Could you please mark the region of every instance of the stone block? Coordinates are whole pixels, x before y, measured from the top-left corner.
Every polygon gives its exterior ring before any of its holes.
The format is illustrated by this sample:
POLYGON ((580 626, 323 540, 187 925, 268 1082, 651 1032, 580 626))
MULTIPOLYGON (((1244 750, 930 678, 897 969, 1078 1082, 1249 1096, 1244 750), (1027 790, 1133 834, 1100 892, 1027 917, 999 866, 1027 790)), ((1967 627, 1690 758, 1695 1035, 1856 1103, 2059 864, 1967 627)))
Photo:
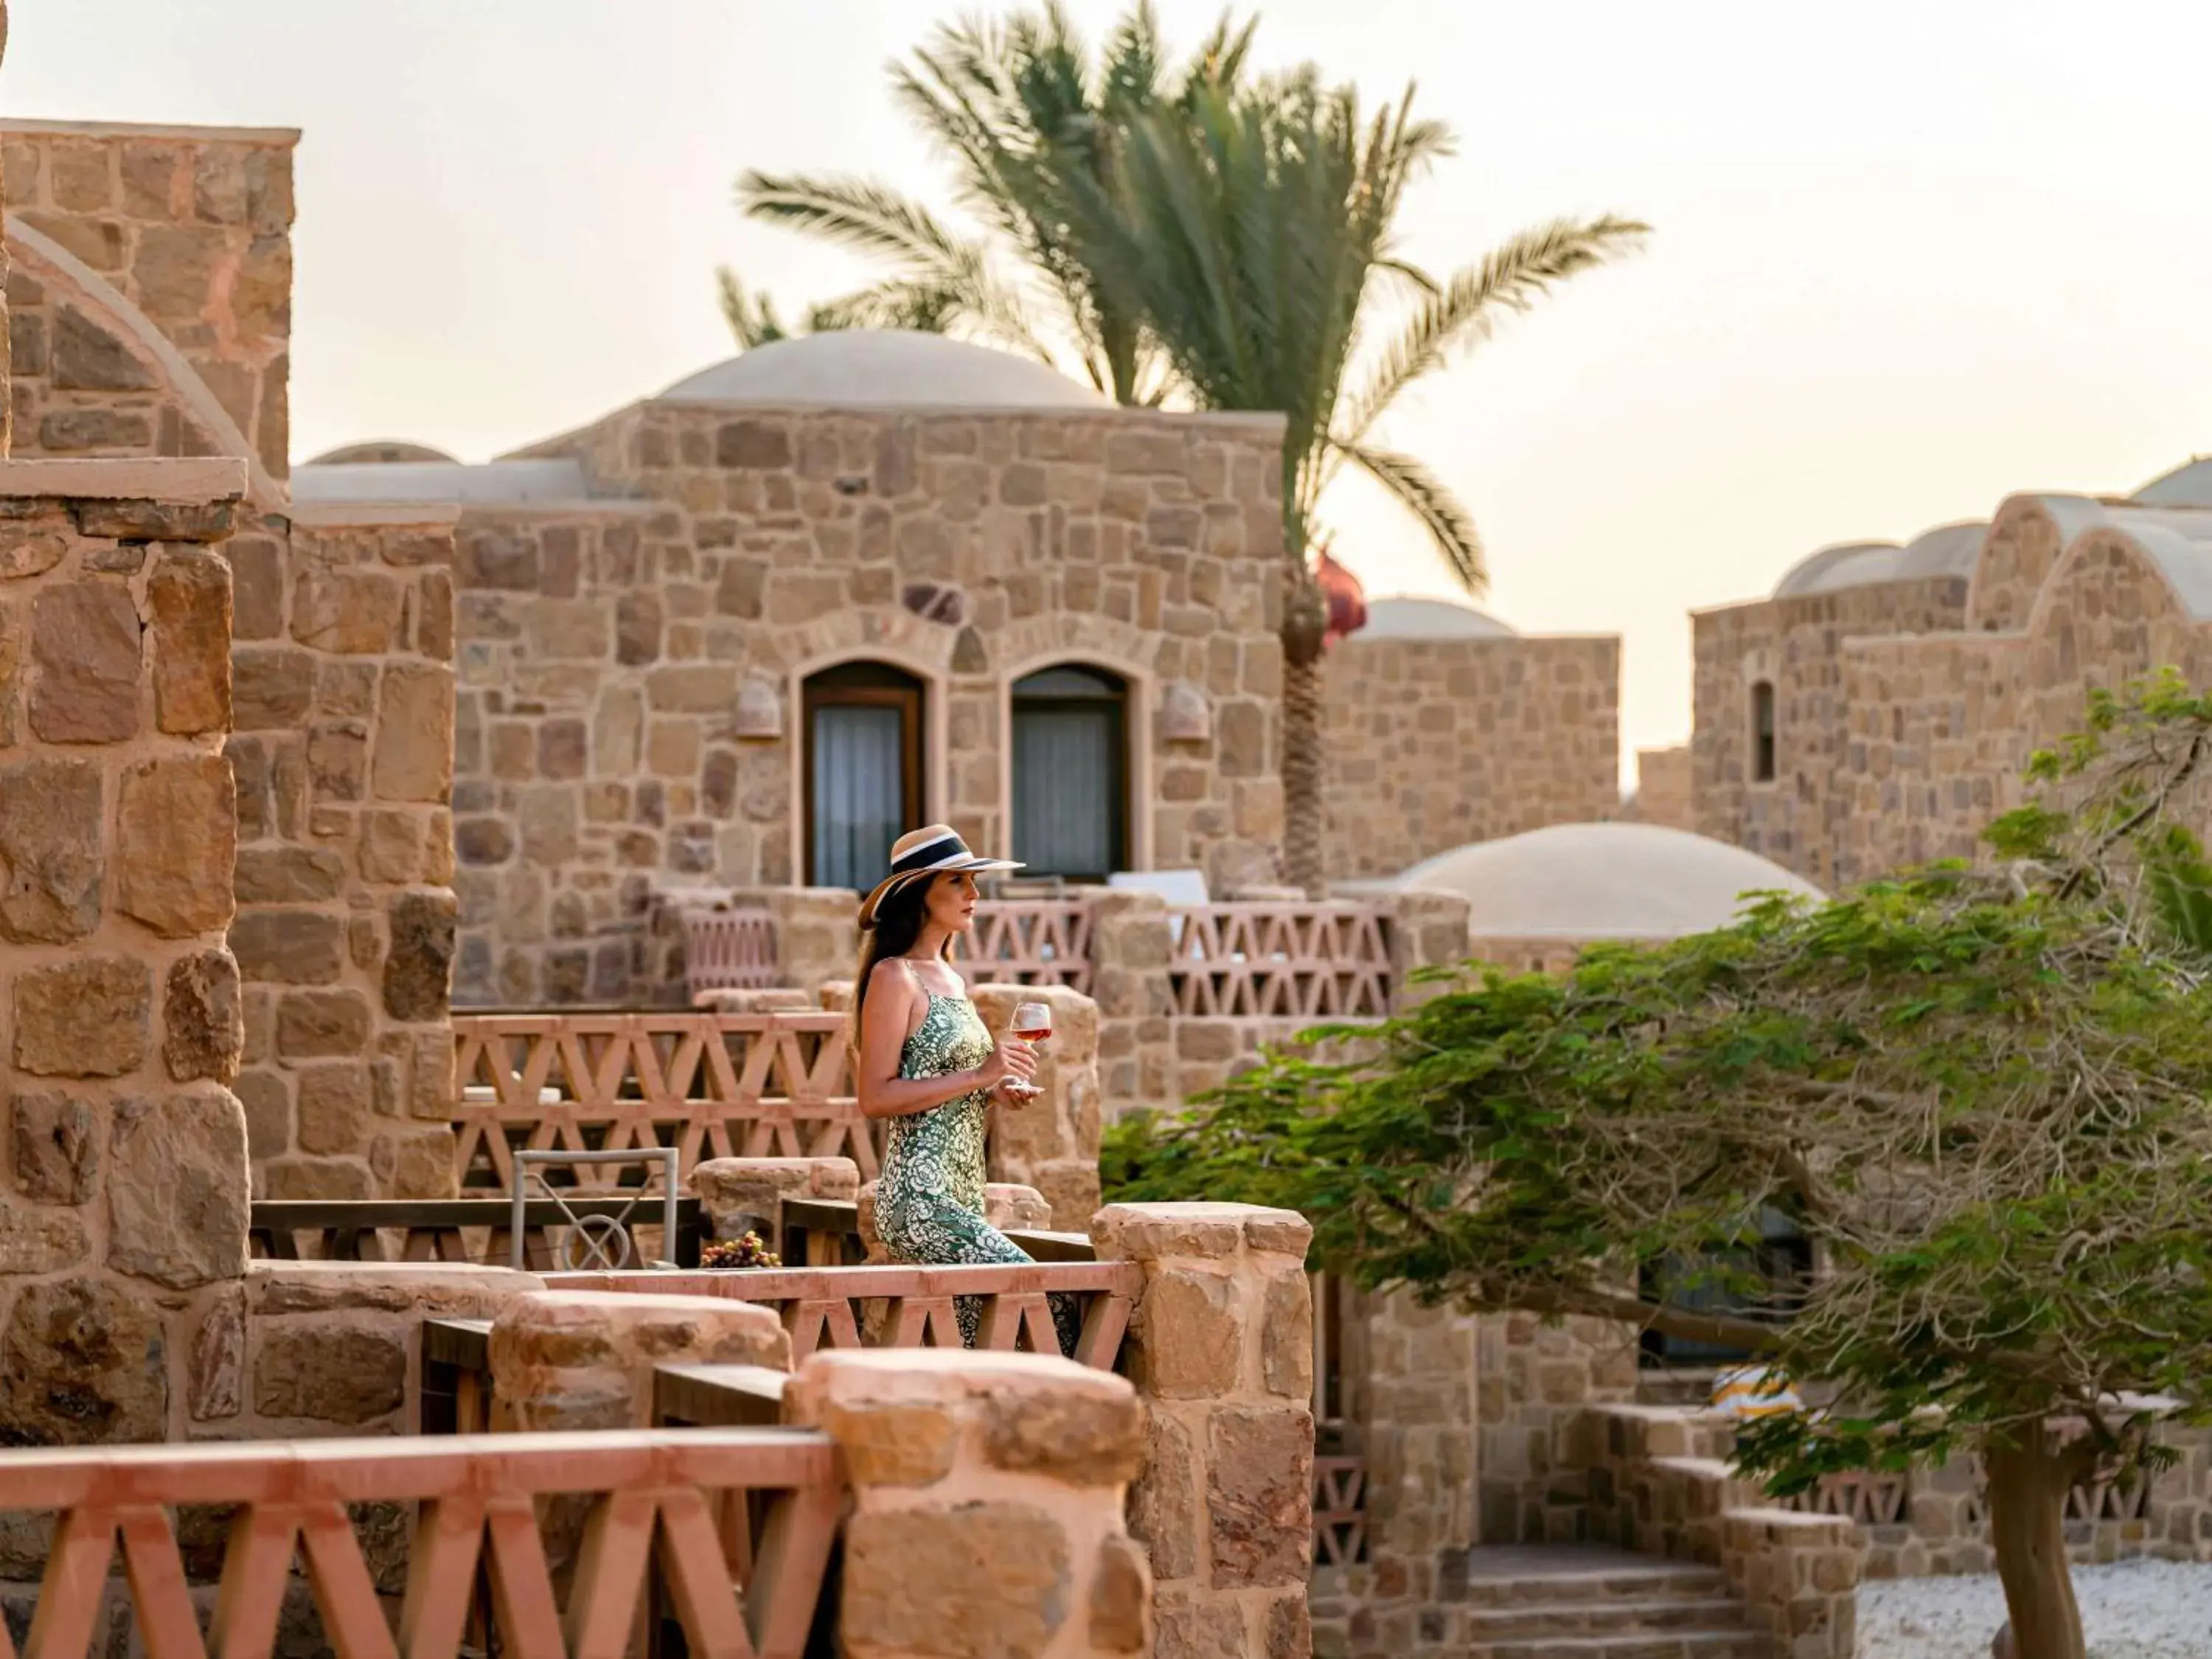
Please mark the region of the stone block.
POLYGON ((1152 1638, 1152 1578, 1146 1554, 1127 1538, 1109 1537, 1102 1544, 1088 1607, 1088 1637, 1092 1647, 1106 1653, 1138 1653, 1148 1650, 1152 1638))
POLYGON ((142 960, 102 955, 21 971, 15 981, 13 1015, 15 1065, 19 1071, 46 1077, 121 1077, 137 1070, 146 1061, 150 1046, 152 988, 150 970, 142 960))
POLYGON ((242 1411, 246 1337, 242 1291, 234 1291, 223 1294, 204 1314, 195 1334, 189 1358, 186 1405, 189 1416, 196 1422, 205 1423, 235 1418, 242 1411))
POLYGON ((1310 1573, 1313 1428, 1311 1413, 1304 1407, 1226 1406, 1215 1408, 1208 1422, 1207 1504, 1211 1517, 1212 1582, 1218 1589, 1304 1585, 1310 1573))
POLYGON ((66 1094, 17 1092, 10 1103, 10 1137, 16 1187, 27 1197, 46 1204, 80 1205, 88 1202, 97 1189, 100 1169, 100 1145, 90 1103, 66 1094))
POLYGON ((338 917, 320 912, 290 908, 241 911, 232 926, 228 940, 244 976, 249 981, 299 985, 325 985, 339 981, 345 958, 343 923, 338 917))
POLYGON ((240 849, 236 864, 236 896, 240 904, 269 904, 318 903, 337 900, 344 890, 345 864, 338 854, 319 848, 289 846, 286 847, 249 847, 240 849))
POLYGON ((232 579, 229 567, 216 555, 189 549, 169 549, 159 557, 147 586, 154 644, 153 680, 157 727, 164 732, 189 736, 228 732, 232 719, 232 579))
POLYGON ((297 1075, 296 1135, 300 1150, 312 1154, 337 1155, 365 1152, 372 1109, 370 1078, 367 1065, 352 1061, 333 1061, 306 1066, 297 1075))
POLYGON ((39 672, 32 690, 28 717, 33 732, 46 742, 59 744, 111 744, 130 739, 138 730, 142 628, 130 592, 118 582, 88 580, 49 587, 37 595, 32 608, 32 658, 39 672))
POLYGON ((161 1313, 150 1295, 112 1281, 78 1278, 27 1284, 17 1295, 0 1336, 0 1443, 18 1446, 65 1446, 161 1441, 166 1437, 168 1373, 161 1313))
POLYGON ((13 943, 64 943, 88 936, 99 923, 105 859, 102 783, 99 768, 88 761, 40 759, 0 767, 0 938, 13 943))
POLYGON ((1041 1659, 1070 1615, 1067 1590, 1073 1569, 1070 1541, 1058 1516, 1042 1508, 1018 1503, 977 1502, 951 1510, 896 1510, 858 1515, 848 1524, 841 1627, 842 1646, 854 1659, 926 1655, 944 1659, 1041 1659))
POLYGON ((313 649, 343 655, 381 654, 392 651, 398 641, 405 592, 396 578, 375 570, 310 567, 301 578, 290 629, 295 641, 313 649))
POLYGON ((382 975, 382 995, 386 1013, 393 1019, 411 1024, 443 1020, 448 1013, 452 969, 457 939, 457 907, 453 896, 442 892, 410 892, 401 895, 391 906, 390 941, 382 975))
POLYGON ((453 731, 455 685, 452 670, 436 665, 399 664, 386 669, 381 684, 372 775, 373 793, 379 800, 444 804, 449 797, 453 780, 453 731))
POLYGON ((118 902, 121 909, 166 939, 183 939, 222 929, 234 914, 232 877, 237 847, 236 796, 231 763, 221 754, 146 762, 127 770, 123 776, 117 828, 118 902))
POLYGON ((198 1093, 118 1102, 114 1108, 107 1183, 110 1228, 108 1265, 116 1271, 180 1290, 240 1275, 246 1271, 249 1170, 244 1111, 235 1098, 218 1088, 198 1093))
POLYGON ((362 1055, 368 1049, 374 1020, 366 995, 356 989, 343 988, 323 990, 299 989, 286 992, 276 1002, 276 1048, 280 1058, 289 1060, 362 1055))
POLYGON ((85 1261, 90 1252, 90 1243, 83 1220, 74 1210, 51 1208, 0 1199, 0 1274, 24 1276, 42 1275, 60 1272, 85 1261))
POLYGON ((228 1083, 235 1078, 243 1055, 245 1032, 239 969, 228 950, 217 949, 189 954, 173 962, 166 976, 163 1012, 163 1060, 170 1076, 178 1082, 208 1080, 228 1083))
POLYGON ((353 1426, 369 1424, 398 1410, 405 1400, 408 1363, 404 1326, 373 1327, 349 1322, 288 1319, 264 1326, 252 1358, 254 1411, 266 1418, 305 1419, 353 1426))

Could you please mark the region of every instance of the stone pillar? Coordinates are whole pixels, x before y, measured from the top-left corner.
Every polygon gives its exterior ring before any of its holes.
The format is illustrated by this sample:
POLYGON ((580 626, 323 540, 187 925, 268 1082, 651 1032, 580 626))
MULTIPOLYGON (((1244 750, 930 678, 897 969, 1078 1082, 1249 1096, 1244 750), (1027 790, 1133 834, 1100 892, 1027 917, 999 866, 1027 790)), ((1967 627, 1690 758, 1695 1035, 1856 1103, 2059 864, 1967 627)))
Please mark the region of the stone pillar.
POLYGON ((706 1160, 694 1166, 690 1176, 691 1189, 701 1200, 716 1239, 734 1239, 752 1230, 775 1249, 781 1206, 786 1198, 840 1200, 855 1200, 860 1186, 858 1168, 852 1160, 842 1158, 732 1158, 706 1160))
POLYGON ((1748 1604, 1755 1626, 1761 1622, 1774 1639, 1774 1651, 1790 1659, 1852 1659, 1856 1651, 1856 1589, 1860 1580, 1861 1546, 1856 1525, 1848 1518, 1759 1509, 1729 1511, 1722 1519, 1723 1564, 1732 1592, 1748 1604))
POLYGON ((1091 1223, 1099 1258, 1140 1262, 1146 1284, 1130 1327, 1125 1367, 1147 1407, 1148 1460, 1131 1497, 1131 1530, 1148 1545, 1158 1590, 1158 1659, 1308 1659, 1311 1630, 1306 1595, 1311 1555, 1312 1413, 1312 1304, 1304 1261, 1312 1228, 1297 1213, 1235 1204, 1109 1205, 1091 1223))
MULTIPOLYGON (((12 450, 12 362, 11 327, 7 292, 9 262, 4 235, 0 235, 0 462, 5 462, 12 450)), ((8 33, 7 0, 0 0, 0 60, 4 60, 8 33)), ((4 190, 0 190, 0 220, 4 220, 6 204, 4 190)))
POLYGON ((1098 1166, 1101 1121, 1098 1054, 1100 1030, 1098 1004, 1067 987, 975 986, 970 997, 994 1037, 1006 1030, 1018 1002, 1042 1002, 1053 1012, 1052 1037, 1036 1051, 1041 1063, 1036 1081, 1044 1092, 1024 1107, 1000 1104, 993 1110, 989 1172, 994 1181, 1031 1187, 1042 1193, 1063 1226, 1081 1230, 1101 1203, 1098 1166))
POLYGON ((1124 1493, 1143 1456, 1143 1410, 1127 1380, 1053 1357, 927 1349, 817 1351, 801 1369, 786 1394, 786 1420, 822 1429, 839 1443, 854 1499, 844 1536, 840 1636, 849 1659, 1091 1659, 1148 1651, 1151 1589, 1143 1553, 1124 1531, 1124 1493))
POLYGON ((0 1442, 34 1445, 184 1438, 186 1391, 175 1382, 204 1321, 234 1299, 246 1265, 247 1188, 245 1115, 230 1090, 242 1046, 238 968, 226 947, 237 823, 231 771, 222 748, 231 720, 230 571, 210 547, 228 536, 245 482, 243 464, 231 461, 14 463, 0 465, 0 1096, 7 1117, 0 1204, 0 1442))
POLYGON ((1172 937, 1164 900, 1154 893, 1108 890, 1092 896, 1091 994, 1097 1000, 1099 1024, 1098 1049, 1103 1111, 1109 1119, 1140 1109, 1171 1109, 1182 1103, 1173 1097, 1175 1020, 1173 994, 1169 975, 1172 937))
POLYGON ((1478 1430, 1478 1333, 1481 1316, 1446 1307, 1424 1308, 1407 1292, 1346 1297, 1341 1364, 1348 1431, 1366 1461, 1367 1536, 1374 1583, 1400 1586, 1414 1603, 1436 1601, 1441 1578, 1478 1539, 1474 1504, 1478 1430))
POLYGON ((508 1302, 494 1321, 489 1343, 494 1394, 492 1428, 545 1432, 650 1426, 653 1368, 661 1364, 743 1364, 789 1371, 791 1344, 775 1312, 769 1308, 717 1297, 556 1290, 525 1295, 508 1302))
POLYGON ((441 1198, 458 1189, 450 1122, 454 1097, 449 993, 456 925, 450 795, 453 773, 453 508, 426 507, 420 521, 265 522, 229 550, 237 580, 237 734, 232 741, 241 814, 234 947, 246 981, 247 1054, 239 1091, 247 1112, 258 1188, 270 1199, 441 1198))
POLYGON ((782 984, 815 995, 825 982, 851 977, 858 957, 857 918, 860 896, 848 890, 831 888, 764 887, 735 889, 729 896, 732 908, 756 908, 768 911, 775 918, 780 975, 782 984))
POLYGON ((1413 890, 1392 893, 1373 901, 1383 912, 1388 934, 1395 1012, 1411 1010, 1443 989, 1447 981, 1417 984, 1413 976, 1422 969, 1461 965, 1470 958, 1469 902, 1463 896, 1444 892, 1413 890))

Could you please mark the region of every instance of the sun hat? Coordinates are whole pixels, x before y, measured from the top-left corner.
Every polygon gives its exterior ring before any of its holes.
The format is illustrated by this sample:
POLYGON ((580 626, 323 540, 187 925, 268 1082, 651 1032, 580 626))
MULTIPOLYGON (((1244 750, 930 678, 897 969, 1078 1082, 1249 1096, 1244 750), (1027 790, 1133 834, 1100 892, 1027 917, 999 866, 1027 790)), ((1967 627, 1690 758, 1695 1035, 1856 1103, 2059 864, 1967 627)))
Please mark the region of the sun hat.
POLYGON ((980 857, 971 853, 957 832, 942 824, 922 827, 900 836, 891 847, 890 874, 868 894, 860 905, 859 925, 864 931, 873 927, 878 905, 892 893, 914 882, 943 873, 1021 869, 1025 866, 1015 861, 980 857))

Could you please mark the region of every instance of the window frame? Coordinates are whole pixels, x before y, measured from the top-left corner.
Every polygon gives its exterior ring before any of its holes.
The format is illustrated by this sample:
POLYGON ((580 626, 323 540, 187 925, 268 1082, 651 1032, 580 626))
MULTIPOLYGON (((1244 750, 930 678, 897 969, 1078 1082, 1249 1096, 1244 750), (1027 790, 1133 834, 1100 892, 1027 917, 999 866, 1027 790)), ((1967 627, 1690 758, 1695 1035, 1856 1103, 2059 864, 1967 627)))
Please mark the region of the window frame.
POLYGON ((1109 747, 1112 769, 1109 799, 1115 804, 1109 828, 1109 870, 1097 872, 1069 872, 1038 869, 1034 872, 1073 881, 1102 881, 1116 871, 1132 868, 1135 838, 1131 708, 1136 685, 1127 675, 1079 657, 1036 665, 1007 683, 1006 819, 1012 847, 1010 856, 1035 864, 1023 842, 1018 821, 1018 731, 1024 713, 1072 707, 1102 708, 1109 714, 1109 747), (1106 687, 1097 693, 1023 693, 1023 685, 1063 669, 1094 678, 1106 687))
POLYGON ((927 683, 917 674, 878 659, 855 659, 817 670, 803 679, 800 696, 801 797, 800 816, 801 867, 807 885, 817 882, 816 714, 824 708, 894 708, 901 713, 901 819, 907 829, 919 827, 925 815, 927 683))
POLYGON ((1754 785, 1773 784, 1778 778, 1778 701, 1773 679, 1761 676, 1750 684, 1749 732, 1751 754, 1750 781, 1754 785))

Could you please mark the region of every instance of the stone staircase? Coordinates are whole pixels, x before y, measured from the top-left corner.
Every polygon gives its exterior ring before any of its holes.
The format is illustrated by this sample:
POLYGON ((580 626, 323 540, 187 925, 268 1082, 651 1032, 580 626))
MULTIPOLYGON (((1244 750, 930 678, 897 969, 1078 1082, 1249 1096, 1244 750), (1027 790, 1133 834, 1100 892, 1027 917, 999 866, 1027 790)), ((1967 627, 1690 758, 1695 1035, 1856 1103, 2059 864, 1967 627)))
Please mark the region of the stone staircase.
POLYGON ((1470 1551, 1464 1616, 1467 1659, 1773 1659, 1770 1638, 1749 1626, 1747 1608, 1730 1597, 1720 1571, 1687 1563, 1668 1562, 1598 1547, 1556 1546, 1470 1551))

